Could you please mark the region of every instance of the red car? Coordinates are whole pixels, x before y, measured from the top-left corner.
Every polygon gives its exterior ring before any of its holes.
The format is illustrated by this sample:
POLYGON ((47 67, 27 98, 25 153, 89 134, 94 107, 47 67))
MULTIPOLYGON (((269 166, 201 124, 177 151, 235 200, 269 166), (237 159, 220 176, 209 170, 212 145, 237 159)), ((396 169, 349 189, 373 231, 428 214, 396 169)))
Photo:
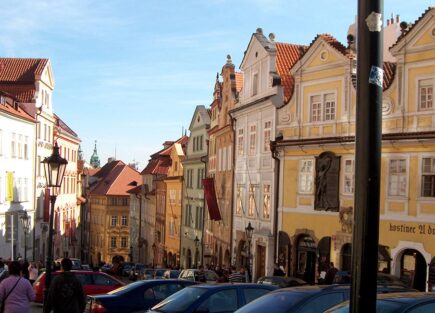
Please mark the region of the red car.
MULTIPOLYGON (((123 282, 107 274, 102 272, 86 271, 76 271, 72 271, 82 284, 84 291, 86 295, 92 295, 106 293, 113 290, 125 285, 123 282)), ((33 289, 36 295, 35 302, 42 303, 45 285, 45 272, 43 272, 33 284, 33 289)), ((53 277, 59 274, 61 272, 52 272, 53 277)))

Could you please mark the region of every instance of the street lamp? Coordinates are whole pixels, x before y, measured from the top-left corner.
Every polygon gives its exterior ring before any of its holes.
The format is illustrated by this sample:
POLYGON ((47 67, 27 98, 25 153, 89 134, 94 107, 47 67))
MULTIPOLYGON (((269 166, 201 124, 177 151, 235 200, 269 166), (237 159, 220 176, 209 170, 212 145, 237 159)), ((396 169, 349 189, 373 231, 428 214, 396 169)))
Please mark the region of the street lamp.
POLYGON ((198 267, 199 259, 199 247, 200 241, 197 235, 194 240, 195 245, 196 249, 195 258, 195 263, 196 267, 198 267))
POLYGON ((27 234, 29 230, 30 226, 30 216, 28 215, 26 210, 25 209, 23 213, 20 217, 21 222, 23 226, 24 236, 24 259, 26 262, 27 258, 27 234))
POLYGON ((65 171, 68 162, 60 156, 57 141, 53 148, 51 156, 47 157, 41 162, 44 167, 44 172, 46 180, 46 187, 51 188, 50 199, 51 205, 49 215, 49 223, 47 247, 46 268, 46 272, 44 296, 44 313, 47 313, 46 300, 48 297, 48 292, 51 281, 51 276, 53 261, 53 232, 54 212, 54 208, 57 196, 58 189, 60 189, 65 171))
POLYGON ((248 266, 247 271, 248 269, 248 275, 250 281, 251 269, 251 243, 254 229, 251 224, 250 221, 245 229, 245 232, 248 243, 248 266))

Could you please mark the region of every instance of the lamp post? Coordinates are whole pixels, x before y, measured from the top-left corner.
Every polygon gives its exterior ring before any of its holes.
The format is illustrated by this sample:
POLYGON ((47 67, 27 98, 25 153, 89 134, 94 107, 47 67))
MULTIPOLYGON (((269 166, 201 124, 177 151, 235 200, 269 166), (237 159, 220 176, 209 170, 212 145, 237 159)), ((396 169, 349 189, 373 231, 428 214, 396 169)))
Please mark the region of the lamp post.
POLYGON ((251 274, 251 243, 254 229, 251 224, 250 221, 245 229, 245 232, 248 243, 248 265, 247 267, 249 280, 250 280, 251 274))
POLYGON ((65 171, 68 162, 59 155, 59 148, 56 141, 51 156, 47 157, 41 162, 44 167, 44 172, 46 180, 46 187, 51 188, 50 201, 49 224, 47 246, 46 268, 46 272, 44 296, 44 305, 43 309, 44 313, 47 313, 46 300, 48 296, 48 292, 51 281, 51 276, 53 261, 53 232, 54 212, 54 208, 57 196, 58 189, 60 189, 65 171))
POLYGON ((26 262, 27 258, 27 234, 29 230, 30 226, 30 216, 28 215, 26 210, 25 209, 23 213, 20 217, 21 222, 23 226, 24 236, 24 259, 26 262))
POLYGON ((195 264, 198 269, 199 257, 199 247, 200 241, 197 235, 194 240, 195 245, 196 249, 195 258, 195 264))

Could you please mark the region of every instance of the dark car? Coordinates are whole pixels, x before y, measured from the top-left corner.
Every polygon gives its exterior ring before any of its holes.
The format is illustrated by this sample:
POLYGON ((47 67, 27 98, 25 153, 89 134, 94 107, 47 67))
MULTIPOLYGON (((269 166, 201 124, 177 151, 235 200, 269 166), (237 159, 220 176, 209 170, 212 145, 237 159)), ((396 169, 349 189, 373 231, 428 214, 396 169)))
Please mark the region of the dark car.
POLYGON ((108 293, 104 294, 87 297, 86 313, 98 313, 102 312, 109 313, 129 313, 138 310, 146 310, 155 305, 167 297, 180 290, 195 283, 190 281, 176 280, 168 280, 145 280, 137 281, 108 293))
POLYGON ((258 284, 275 285, 281 288, 299 286, 307 285, 308 283, 303 280, 299 278, 294 277, 274 276, 261 276, 257 281, 258 284))
POLYGON ((134 263, 130 262, 125 262, 123 263, 122 264, 122 276, 127 277, 129 276, 131 270, 134 265, 134 263))
MULTIPOLYGON (((252 302, 238 310, 237 313, 261 313, 270 311, 273 307, 273 313, 281 313, 308 312, 313 313, 322 312, 340 303, 349 299, 350 295, 350 285, 315 285, 313 286, 306 286, 283 288, 272 292, 252 302)), ((405 287, 393 285, 394 286, 378 285, 378 293, 399 292, 403 292, 411 290, 405 287)))
MULTIPOLYGON (((71 271, 78 279, 81 283, 84 291, 86 295, 91 295, 109 292, 120 287, 125 285, 123 282, 111 276, 106 273, 93 271, 83 271, 85 270, 77 271, 71 271)), ((43 302, 43 297, 45 285, 45 279, 46 273, 43 271, 37 279, 33 284, 33 289, 35 293, 35 302, 43 302)), ((52 273, 53 276, 57 276, 61 272, 57 271, 52 273)))
MULTIPOLYGON (((376 312, 391 313, 424 313, 435 312, 435 293, 431 292, 430 293, 418 292, 412 292, 408 293, 401 293, 379 294, 376 303, 376 312)), ((347 301, 326 311, 325 313, 345 313, 349 312, 349 302, 347 301)))
POLYGON ((155 269, 154 272, 154 279, 160 279, 164 278, 164 273, 165 273, 167 269, 155 269))
MULTIPOLYGON (((202 284, 188 287, 176 293, 154 306, 149 312, 182 313, 205 312, 233 312, 244 305, 264 295, 277 288, 276 286, 247 283, 234 284, 228 283, 222 284, 202 284)), ((139 311, 135 313, 143 313, 146 311, 139 311)))

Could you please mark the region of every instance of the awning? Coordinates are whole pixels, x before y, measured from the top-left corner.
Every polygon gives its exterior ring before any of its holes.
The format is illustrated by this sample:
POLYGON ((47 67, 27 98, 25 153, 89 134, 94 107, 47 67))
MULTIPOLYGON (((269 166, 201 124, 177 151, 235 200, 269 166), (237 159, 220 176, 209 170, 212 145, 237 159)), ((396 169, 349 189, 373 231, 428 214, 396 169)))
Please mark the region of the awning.
POLYGON ((217 221, 222 219, 221 216, 218 205, 216 195, 214 183, 214 178, 205 178, 204 180, 203 178, 204 193, 208 209, 210 215, 210 219, 213 220, 217 221))

